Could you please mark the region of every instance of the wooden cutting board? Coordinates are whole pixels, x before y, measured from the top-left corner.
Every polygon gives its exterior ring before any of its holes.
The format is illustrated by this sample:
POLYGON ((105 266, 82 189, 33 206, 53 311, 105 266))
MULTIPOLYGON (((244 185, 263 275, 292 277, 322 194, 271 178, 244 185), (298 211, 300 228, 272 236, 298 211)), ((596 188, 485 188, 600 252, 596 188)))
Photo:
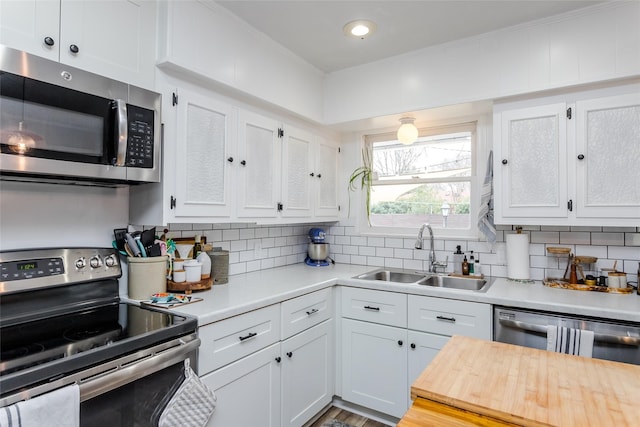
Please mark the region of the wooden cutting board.
POLYGON ((640 426, 640 366, 562 354, 512 345, 458 336, 453 336, 411 387, 412 398, 420 397, 466 411, 514 424, 528 426, 640 426))

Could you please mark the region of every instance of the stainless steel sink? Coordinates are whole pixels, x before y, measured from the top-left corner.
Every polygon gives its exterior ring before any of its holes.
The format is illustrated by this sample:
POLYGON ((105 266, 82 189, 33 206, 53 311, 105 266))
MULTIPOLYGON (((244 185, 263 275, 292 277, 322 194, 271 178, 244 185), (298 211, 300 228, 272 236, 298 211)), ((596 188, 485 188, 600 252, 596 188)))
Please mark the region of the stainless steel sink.
POLYGON ((393 270, 384 269, 386 270, 377 270, 360 275, 354 278, 365 280, 375 280, 392 282, 401 283, 416 283, 428 277, 423 274, 406 272, 393 270))
POLYGON ((373 280, 406 284, 416 284, 428 286, 455 289, 485 292, 489 286, 489 282, 484 279, 460 277, 456 277, 439 274, 425 273, 414 271, 407 271, 399 269, 379 269, 356 276, 353 278, 364 280, 373 280))

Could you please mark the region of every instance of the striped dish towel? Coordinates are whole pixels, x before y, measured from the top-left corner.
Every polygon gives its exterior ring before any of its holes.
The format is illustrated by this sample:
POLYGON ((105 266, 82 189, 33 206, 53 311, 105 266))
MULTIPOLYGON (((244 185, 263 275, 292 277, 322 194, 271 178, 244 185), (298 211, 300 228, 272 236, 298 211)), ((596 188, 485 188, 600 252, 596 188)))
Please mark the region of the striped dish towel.
POLYGON ((493 245, 496 241, 496 230, 494 222, 494 200, 493 177, 493 151, 490 151, 488 161, 486 172, 481 191, 481 198, 478 222, 478 227, 485 237, 487 241, 493 245))
POLYGON ((592 358, 594 335, 593 331, 584 330, 552 325, 547 325, 547 350, 562 353, 592 358))

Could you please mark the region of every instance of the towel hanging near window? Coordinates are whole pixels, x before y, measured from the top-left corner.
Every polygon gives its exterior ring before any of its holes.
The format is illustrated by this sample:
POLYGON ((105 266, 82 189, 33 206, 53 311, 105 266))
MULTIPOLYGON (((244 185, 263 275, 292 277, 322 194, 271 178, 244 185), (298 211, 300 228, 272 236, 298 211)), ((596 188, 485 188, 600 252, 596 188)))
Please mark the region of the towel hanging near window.
POLYGON ((494 199, 493 176, 493 151, 490 151, 484 180, 481 191, 481 198, 478 222, 478 227, 480 231, 485 237, 487 241, 493 245, 496 241, 496 230, 494 222, 494 199))

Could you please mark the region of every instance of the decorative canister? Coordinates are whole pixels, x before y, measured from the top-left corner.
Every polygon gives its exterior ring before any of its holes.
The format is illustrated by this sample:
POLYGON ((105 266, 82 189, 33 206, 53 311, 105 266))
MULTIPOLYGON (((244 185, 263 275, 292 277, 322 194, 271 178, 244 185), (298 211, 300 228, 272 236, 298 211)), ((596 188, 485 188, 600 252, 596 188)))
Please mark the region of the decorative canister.
POLYGON ((211 274, 214 280, 213 284, 224 284, 228 283, 229 259, 229 251, 219 249, 215 249, 212 251, 207 252, 211 258, 212 263, 211 274))

